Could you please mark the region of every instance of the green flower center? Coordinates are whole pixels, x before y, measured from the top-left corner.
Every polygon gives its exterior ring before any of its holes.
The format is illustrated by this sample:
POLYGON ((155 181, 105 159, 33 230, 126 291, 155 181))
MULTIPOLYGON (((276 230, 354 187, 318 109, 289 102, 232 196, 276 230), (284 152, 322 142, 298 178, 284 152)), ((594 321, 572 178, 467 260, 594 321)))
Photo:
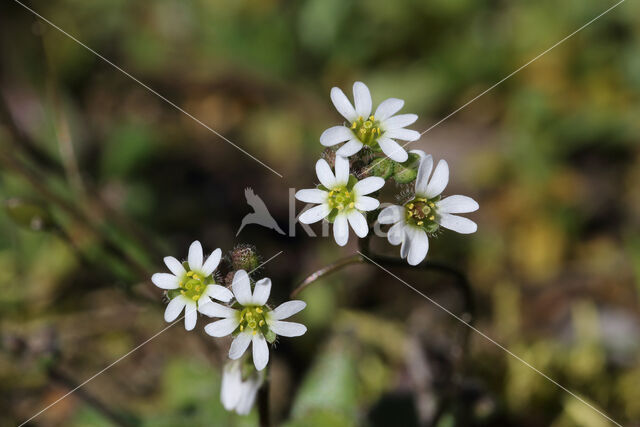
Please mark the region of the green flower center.
MULTIPOLYGON (((194 301, 198 301, 201 297, 205 290, 208 285, 205 277, 202 277, 202 274, 189 270, 182 279, 179 284, 179 293, 186 296, 190 299, 194 301)), ((215 283, 211 277, 211 282, 215 283)))
POLYGON ((352 123, 351 128, 353 132, 362 143, 366 145, 371 146, 375 143, 376 139, 381 135, 381 130, 379 126, 379 122, 374 119, 376 118, 372 115, 366 120, 360 115, 357 120, 352 123))
POLYGON ((329 191, 327 202, 331 210, 336 209, 340 212, 346 210, 353 209, 355 205, 355 195, 353 191, 344 186, 336 187, 329 191))
POLYGON ((436 202, 439 198, 429 199, 418 197, 408 202, 404 205, 405 211, 405 219, 408 224, 424 229, 426 232, 431 233, 435 232, 440 227, 436 221, 436 202))
POLYGON ((254 335, 261 331, 266 336, 269 331, 265 315, 268 310, 263 306, 247 306, 240 312, 239 319, 239 331, 242 332, 248 329, 253 331, 254 335))

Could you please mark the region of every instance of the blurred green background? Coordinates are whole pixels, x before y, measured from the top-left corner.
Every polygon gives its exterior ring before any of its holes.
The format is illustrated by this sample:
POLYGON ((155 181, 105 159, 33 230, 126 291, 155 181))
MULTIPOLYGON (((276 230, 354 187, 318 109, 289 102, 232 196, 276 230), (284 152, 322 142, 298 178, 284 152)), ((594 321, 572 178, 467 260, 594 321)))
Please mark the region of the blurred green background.
MULTIPOLYGON (((0 418, 2 425, 17 425, 165 327, 160 292, 148 283, 164 255, 185 256, 190 241, 200 239, 208 250, 254 242, 265 260, 283 250, 262 272, 274 280, 273 302, 281 302, 306 274, 355 250, 354 240, 343 250, 330 239, 309 238, 298 226, 295 238, 251 225, 234 237, 242 217, 250 212, 242 190, 251 186, 286 230, 289 216, 289 188, 309 188, 316 180, 311 168, 320 154, 319 133, 340 121, 329 100, 329 88, 337 85, 348 93, 355 79, 370 85, 375 104, 390 96, 406 99, 404 112, 418 112, 417 130, 424 130, 612 5, 610 1, 370 0, 162 0, 155 1, 95 0, 38 0, 28 5, 281 173, 281 179, 15 3, 5 0, 0 7, 0 195, 6 208, 0 211, 0 418)), ((445 232, 431 244, 429 259, 452 264, 469 275, 477 307, 475 326, 624 425, 640 425, 640 190, 640 3, 627 1, 410 145, 449 161, 452 176, 447 194, 467 194, 480 202, 481 210, 469 216, 480 224, 478 233, 467 237, 445 232)), ((310 305, 298 318, 310 328, 303 338, 281 340, 272 354, 271 408, 275 424, 291 426, 475 426, 606 426, 608 421, 449 316, 388 275, 370 266, 357 266, 316 283, 301 295, 310 305)), ((104 426, 117 422, 149 426, 257 425, 257 413, 244 418, 226 413, 219 403, 220 374, 228 343, 202 334, 203 317, 193 333, 176 325, 32 421, 31 425, 104 426)), ((458 315, 467 310, 453 279, 446 275, 397 269, 397 274, 458 315)), ((378 237, 375 251, 397 256, 397 250, 378 237)), ((392 201, 393 183, 384 194, 392 201)))

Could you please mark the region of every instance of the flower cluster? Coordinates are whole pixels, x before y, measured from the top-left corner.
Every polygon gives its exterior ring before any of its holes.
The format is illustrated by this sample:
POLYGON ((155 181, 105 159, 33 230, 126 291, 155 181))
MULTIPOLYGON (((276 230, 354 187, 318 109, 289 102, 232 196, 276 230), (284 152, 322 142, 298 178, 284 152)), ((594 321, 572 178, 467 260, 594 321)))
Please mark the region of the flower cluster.
POLYGON ((383 101, 372 114, 372 101, 369 89, 364 83, 356 82, 353 87, 354 107, 341 89, 334 87, 331 91, 330 97, 337 110, 348 121, 341 125, 332 127, 324 131, 320 137, 321 144, 333 148, 329 158, 334 160, 333 168, 324 158, 316 162, 316 173, 320 184, 314 189, 299 190, 295 197, 302 202, 318 204, 300 215, 299 222, 310 224, 324 219, 333 224, 333 236, 339 246, 347 245, 350 227, 360 239, 367 236, 375 219, 374 213, 381 206, 377 196, 387 180, 394 179, 398 185, 407 185, 415 180, 414 190, 410 192, 404 191, 400 196, 404 199, 402 204, 387 206, 378 213, 377 220, 380 224, 393 224, 386 235, 391 245, 401 245, 400 254, 411 265, 417 265, 425 259, 429 246, 429 236, 435 235, 441 227, 462 233, 473 233, 478 228, 473 221, 455 214, 472 212, 478 209, 478 204, 471 198, 458 195, 442 198, 441 195, 449 181, 449 169, 446 160, 440 160, 434 170, 432 156, 418 150, 407 152, 396 140, 412 142, 420 138, 418 131, 405 128, 417 120, 418 116, 414 114, 397 114, 404 105, 404 100, 393 98, 383 101))
POLYGON ((231 360, 223 370, 221 400, 225 408, 244 414, 248 413, 253 405, 256 394, 264 379, 264 370, 269 360, 269 344, 273 344, 278 336, 293 337, 304 335, 306 327, 299 323, 283 321, 307 307, 305 302, 296 300, 286 302, 274 308, 268 304, 272 283, 269 277, 254 281, 250 274, 257 269, 257 256, 251 247, 240 246, 230 254, 231 270, 225 277, 231 277, 231 290, 221 284, 219 269, 222 251, 218 249, 214 250, 205 261, 200 241, 194 241, 189 248, 187 260, 182 263, 173 257, 167 257, 163 260, 171 273, 157 273, 152 276, 152 282, 158 287, 165 290, 169 301, 164 316, 167 322, 174 322, 184 309, 185 330, 192 330, 196 326, 198 314, 221 319, 205 325, 204 329, 207 334, 214 337, 224 337, 230 335, 234 337, 228 355, 231 360), (251 354, 245 355, 249 345, 253 345, 251 354), (246 267, 252 267, 252 271, 246 272, 246 267))

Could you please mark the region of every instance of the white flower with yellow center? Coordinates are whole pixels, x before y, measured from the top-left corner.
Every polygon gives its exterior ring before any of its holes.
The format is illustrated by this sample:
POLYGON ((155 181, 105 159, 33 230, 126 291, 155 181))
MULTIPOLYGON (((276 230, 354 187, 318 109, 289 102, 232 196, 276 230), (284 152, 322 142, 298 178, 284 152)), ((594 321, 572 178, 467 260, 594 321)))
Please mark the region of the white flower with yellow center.
POLYGON ((221 386, 221 401, 225 409, 229 411, 234 411, 240 415, 248 415, 253 406, 258 392, 264 381, 264 371, 255 371, 252 366, 249 373, 243 371, 243 363, 239 360, 232 360, 224 364, 221 386))
POLYGON ((266 305, 271 289, 271 280, 267 277, 256 282, 252 294, 251 289, 251 281, 245 270, 238 270, 233 277, 232 288, 236 303, 234 308, 212 303, 212 316, 224 318, 205 325, 205 332, 214 337, 223 337, 231 334, 235 337, 229 351, 229 357, 234 360, 240 358, 252 342, 252 356, 255 367, 259 371, 265 368, 269 359, 268 342, 273 343, 278 335, 292 337, 303 335, 307 330, 305 326, 299 323, 282 321, 307 307, 305 302, 296 300, 286 302, 272 310, 266 305))
POLYGON ((337 150, 337 155, 348 157, 358 152, 366 145, 374 151, 381 150, 385 155, 397 162, 404 162, 409 158, 405 149, 395 140, 414 141, 420 138, 419 132, 404 128, 416 122, 418 116, 414 114, 406 114, 394 115, 405 105, 402 99, 390 98, 382 102, 372 115, 372 99, 368 88, 363 82, 354 82, 353 90, 355 109, 342 90, 336 87, 332 88, 330 95, 336 110, 349 122, 341 126, 334 126, 324 131, 320 138, 321 144, 325 146, 333 146, 340 143, 347 142, 337 150))
POLYGON ((359 181, 354 176, 349 174, 349 161, 340 155, 335 157, 335 176, 326 160, 320 159, 316 164, 316 172, 321 185, 316 189, 307 189, 299 190, 295 196, 299 201, 320 204, 302 213, 299 218, 300 223, 311 224, 326 218, 333 223, 333 234, 337 245, 344 246, 348 241, 350 225, 358 236, 362 238, 368 234, 369 228, 363 212, 374 210, 380 205, 378 200, 366 195, 376 191, 384 186, 385 180, 379 177, 368 177, 359 181))
POLYGON ((441 194, 448 183, 449 175, 448 163, 444 160, 440 160, 433 172, 433 176, 429 180, 433 167, 433 159, 430 154, 421 158, 415 185, 415 194, 402 206, 394 205, 384 208, 378 216, 378 223, 383 224, 394 224, 389 230, 387 234, 388 241, 393 245, 401 245, 401 258, 407 258, 409 265, 416 265, 426 258, 429 246, 428 236, 438 231, 439 227, 443 227, 464 234, 474 233, 477 229, 476 223, 467 218, 452 214, 473 212, 479 208, 478 203, 470 197, 459 195, 454 195, 441 199, 441 194))
POLYGON ((152 276, 152 281, 157 287, 167 290, 167 294, 170 299, 164 314, 165 321, 172 322, 185 310, 185 330, 191 330, 195 327, 197 320, 197 311, 211 317, 212 298, 224 302, 230 301, 233 295, 228 289, 217 284, 213 275, 221 259, 221 249, 215 249, 204 263, 203 249, 199 241, 195 241, 190 245, 187 262, 182 263, 175 258, 170 256, 164 258, 165 264, 172 273, 157 273, 152 276))

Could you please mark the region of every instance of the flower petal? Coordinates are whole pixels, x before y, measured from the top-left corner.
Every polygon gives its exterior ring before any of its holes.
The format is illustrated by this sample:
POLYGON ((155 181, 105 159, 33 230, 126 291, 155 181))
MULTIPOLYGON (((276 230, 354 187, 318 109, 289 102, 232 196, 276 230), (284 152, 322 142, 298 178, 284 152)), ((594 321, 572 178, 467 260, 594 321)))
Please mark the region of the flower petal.
POLYGON ((301 223, 306 224, 311 224, 321 220, 328 216, 332 209, 325 203, 314 207, 303 212, 298 218, 301 223))
POLYGON ((413 227, 404 225, 403 229, 404 235, 403 235, 401 247, 400 252, 401 258, 405 259, 408 255, 411 247, 411 240, 413 236, 413 227))
POLYGON ((449 169, 446 160, 440 160, 437 165, 431 178, 428 184, 424 195, 428 198, 432 198, 438 196, 446 187, 448 183, 449 177, 449 169))
POLYGON ((258 391, 262 384, 262 380, 253 377, 243 383, 242 395, 235 409, 239 415, 245 415, 249 414, 254 404, 258 391))
POLYGON ((184 274, 186 273, 186 271, 183 266, 182 263, 175 258, 170 256, 168 256, 164 258, 164 262, 168 268, 175 276, 180 277, 184 274))
POLYGON ((334 238, 336 242, 339 246, 344 246, 347 244, 349 235, 348 222, 346 215, 342 214, 338 214, 335 219, 333 226, 333 232, 334 238))
POLYGON ((397 162, 403 162, 408 159, 408 155, 404 148, 395 141, 387 137, 386 134, 378 138, 377 141, 385 155, 397 162))
POLYGON ((357 118, 357 114, 355 110, 350 102, 342 90, 336 87, 332 87, 330 94, 330 97, 337 111, 346 119, 350 122, 354 122, 357 118))
POLYGON ((278 335, 288 337, 295 337, 303 335, 307 330, 306 326, 299 323, 282 321, 275 321, 269 325, 269 328, 278 335))
POLYGON ((271 289, 272 283, 269 278, 264 278, 256 282, 252 298, 252 304, 259 306, 265 305, 269 297, 271 289))
POLYGON ((231 411, 237 406, 243 394, 242 374, 240 366, 238 362, 230 362, 224 365, 220 394, 221 402, 226 410, 231 411))
POLYGON ((186 303, 185 310, 185 329, 188 331, 193 330, 196 324, 197 320, 197 305, 195 301, 190 300, 186 303))
POLYGON ((207 298, 201 298, 198 302, 198 311, 203 314, 209 317, 213 317, 228 318, 235 316, 236 310, 218 303, 214 302, 207 298))
POLYGON ((349 162, 347 158, 336 154, 335 159, 335 171, 336 185, 345 185, 348 183, 349 175, 349 162))
POLYGON ((336 182, 335 177, 328 163, 323 159, 319 159, 316 164, 316 173, 318 178, 322 185, 329 189, 334 187, 336 182))
POLYGON ((354 231, 358 237, 363 238, 367 235, 369 230, 367 222, 363 214, 356 210, 354 210, 348 214, 347 218, 349 223, 354 231))
POLYGON ((363 211, 369 211, 377 209, 381 203, 377 199, 367 196, 358 196, 355 202, 355 206, 358 210, 363 211))
POLYGON ((383 121, 390 117, 399 111, 404 105, 404 101, 400 99, 394 98, 389 98, 380 103, 376 110, 374 115, 376 120, 383 121))
POLYGON ((239 324, 237 317, 233 316, 207 324, 204 329, 207 334, 214 337, 223 337, 228 335, 235 331, 239 324))
POLYGON ((394 129, 398 129, 403 128, 414 123, 419 117, 415 114, 404 114, 400 115, 394 116, 382 121, 381 125, 384 129, 388 131, 394 129))
POLYGON ((372 106, 372 101, 369 89, 364 83, 360 82, 355 82, 353 86, 354 101, 355 105, 355 110, 358 116, 362 116, 363 118, 367 118, 371 114, 372 106))
POLYGON ((240 358, 244 354, 252 340, 252 334, 249 332, 241 332, 233 341, 230 347, 229 352, 229 358, 234 360, 240 358))
POLYGON ((198 271, 202 269, 203 261, 203 251, 200 241, 195 241, 189 246, 188 260, 189 268, 192 270, 198 270, 198 271))
POLYGON ((206 287, 204 294, 214 299, 225 302, 229 302, 233 297, 233 293, 227 288, 220 285, 213 284, 206 287))
POLYGON ((440 225, 446 228, 457 232, 463 234, 468 234, 473 233, 477 231, 477 224, 470 219, 455 215, 447 214, 442 214, 437 221, 440 225))
POLYGON ((327 192, 319 189, 304 189, 296 191, 295 198, 300 201, 308 203, 324 203, 327 198, 327 192))
POLYGON ((476 211, 479 207, 478 203, 473 199, 469 197, 460 195, 454 195, 445 198, 436 203, 437 207, 437 211, 442 214, 447 213, 467 213, 476 211))
POLYGON ((334 126, 327 129, 322 133, 320 137, 320 141, 323 146, 331 146, 347 141, 353 137, 353 133, 350 129, 345 126, 334 126))
POLYGON ((387 137, 401 140, 406 141, 415 141, 421 138, 420 133, 414 130, 407 129, 401 128, 390 129, 385 131, 383 135, 387 137))
POLYGON ((380 211, 377 219, 380 224, 394 224, 403 219, 404 214, 405 210, 402 206, 396 205, 392 205, 386 207, 380 211))
POLYGON ((180 295, 170 300, 165 310, 164 314, 164 318, 166 322, 172 322, 177 319, 180 314, 189 300, 185 297, 180 295))
POLYGON ((427 191, 427 187, 429 183, 429 177, 433 169, 433 159, 431 155, 424 156, 426 157, 421 158, 416 179, 415 190, 416 195, 425 195, 427 191))
POLYGON ((415 230, 413 235, 407 260, 410 265, 416 265, 423 261, 427 254, 429 246, 428 238, 426 232, 423 230, 415 230))
POLYGON ((244 306, 250 304, 252 300, 251 286, 249 277, 246 271, 241 269, 236 272, 233 278, 232 285, 233 293, 238 303, 244 306))
POLYGON ((384 178, 378 177, 368 177, 359 181, 355 184, 353 189, 355 193, 359 196, 366 195, 376 191, 380 189, 384 186, 385 182, 384 178))
POLYGON ((388 230, 387 234, 387 238, 390 244, 394 245, 398 245, 403 242, 403 240, 405 237, 405 232, 404 230, 406 225, 403 220, 395 224, 388 230))
POLYGON ((175 289, 179 287, 179 278, 172 274, 166 273, 154 273, 151 279, 153 284, 162 289, 175 289))
POLYGON ((264 337, 261 333, 259 333, 255 335, 254 334, 252 340, 253 346, 253 358, 254 364, 257 370, 260 371, 265 368, 268 363, 269 359, 269 351, 267 343, 264 337))
POLYGON ((294 315, 302 310, 306 307, 306 303, 304 301, 296 300, 292 300, 281 304, 272 311, 270 313, 271 318, 275 320, 282 320, 294 315))
POLYGON ((210 276, 215 270, 218 266, 221 258, 221 250, 222 249, 218 248, 211 253, 202 267, 202 271, 206 277, 210 276))
POLYGON ((347 157, 351 156, 355 154, 361 150, 363 146, 363 143, 357 139, 354 138, 339 148, 335 153, 340 156, 347 157))

